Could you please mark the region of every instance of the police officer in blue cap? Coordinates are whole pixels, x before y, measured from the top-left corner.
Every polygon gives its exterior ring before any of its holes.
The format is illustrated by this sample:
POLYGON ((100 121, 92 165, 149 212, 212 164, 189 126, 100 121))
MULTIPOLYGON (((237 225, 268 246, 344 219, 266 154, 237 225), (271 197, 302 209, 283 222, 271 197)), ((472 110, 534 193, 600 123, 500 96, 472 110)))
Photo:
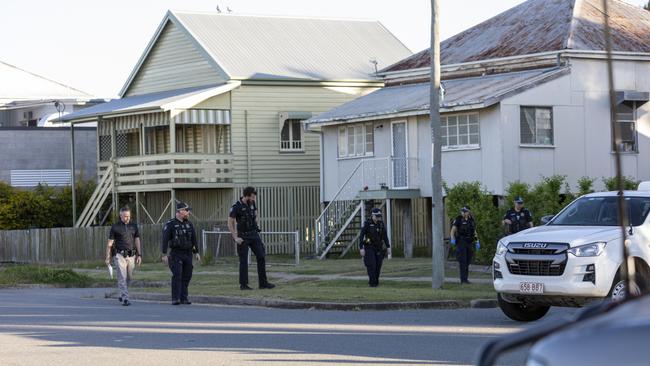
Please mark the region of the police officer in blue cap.
POLYGON ((506 230, 506 235, 510 235, 529 228, 533 227, 533 220, 532 215, 528 209, 524 208, 524 201, 522 197, 519 196, 514 199, 514 208, 509 209, 505 215, 502 222, 505 226, 506 230))
POLYGON ((456 255, 459 265, 460 280, 461 284, 469 284, 468 278, 469 266, 475 253, 474 250, 480 250, 480 243, 477 238, 476 229, 476 225, 471 213, 470 207, 466 205, 461 208, 461 214, 457 216, 453 223, 450 235, 450 241, 453 249, 455 249, 456 255))
POLYGON ((391 251, 387 230, 382 220, 382 214, 380 208, 375 208, 371 210, 371 218, 366 221, 361 231, 359 242, 360 249, 360 253, 362 257, 368 273, 370 287, 377 287, 379 283, 379 278, 384 257, 387 253, 390 259, 391 251), (384 251, 384 245, 386 248, 384 251))

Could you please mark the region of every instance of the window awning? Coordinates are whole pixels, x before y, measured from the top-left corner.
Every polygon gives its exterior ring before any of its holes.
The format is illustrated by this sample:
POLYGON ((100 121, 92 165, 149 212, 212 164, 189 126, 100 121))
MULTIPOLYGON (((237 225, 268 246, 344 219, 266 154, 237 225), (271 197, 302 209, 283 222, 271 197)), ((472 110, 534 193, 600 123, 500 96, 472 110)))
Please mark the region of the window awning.
POLYGON ((630 91, 616 91, 616 104, 620 104, 627 101, 642 102, 641 105, 650 100, 650 92, 630 91))
MULTIPOLYGON (((236 81, 232 81, 223 84, 177 89, 169 91, 158 92, 117 99, 74 112, 53 121, 56 122, 66 122, 77 123, 93 121, 103 118, 112 118, 137 114, 163 112, 174 110, 189 110, 194 106, 207 99, 230 91, 240 86, 242 82, 236 81)), ((225 116, 208 116, 210 120, 218 121, 225 116)), ((227 117, 231 115, 228 112, 227 117)))

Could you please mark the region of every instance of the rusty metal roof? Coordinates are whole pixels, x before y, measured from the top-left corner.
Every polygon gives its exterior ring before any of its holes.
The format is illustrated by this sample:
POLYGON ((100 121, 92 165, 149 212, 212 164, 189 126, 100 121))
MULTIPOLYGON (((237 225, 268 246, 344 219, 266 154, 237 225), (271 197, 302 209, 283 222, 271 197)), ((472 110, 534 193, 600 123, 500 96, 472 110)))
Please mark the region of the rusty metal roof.
MULTIPOLYGON (((604 50, 603 26, 604 22, 601 0, 529 0, 454 36, 441 43, 441 63, 445 65, 546 52, 568 50, 604 50)), ((650 53, 650 12, 620 0, 608 0, 613 44, 613 51, 650 53)), ((382 70, 382 72, 397 71, 428 67, 430 63, 429 50, 424 50, 382 70)))
MULTIPOLYGON (((521 92, 569 73, 569 69, 565 67, 557 68, 551 68, 498 74, 476 77, 462 78, 443 81, 444 97, 441 101, 441 113, 457 109, 474 109, 488 107, 497 103, 503 99, 521 92)), ((405 114, 429 114, 429 83, 419 83, 384 88, 349 102, 331 110, 309 119, 307 123, 310 128, 325 124, 332 124, 345 123, 349 121, 387 118, 392 115, 405 114)))

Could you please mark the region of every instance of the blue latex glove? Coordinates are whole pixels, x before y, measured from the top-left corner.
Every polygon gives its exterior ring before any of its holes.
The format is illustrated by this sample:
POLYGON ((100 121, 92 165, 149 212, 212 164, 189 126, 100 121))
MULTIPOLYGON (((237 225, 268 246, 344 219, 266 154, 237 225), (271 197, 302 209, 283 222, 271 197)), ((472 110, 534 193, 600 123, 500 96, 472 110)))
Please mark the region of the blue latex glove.
POLYGON ((451 239, 450 240, 451 245, 453 248, 456 244, 456 240, 457 239, 453 238, 451 239))
POLYGON ((475 244, 475 247, 477 251, 480 249, 480 242, 478 239, 475 244))

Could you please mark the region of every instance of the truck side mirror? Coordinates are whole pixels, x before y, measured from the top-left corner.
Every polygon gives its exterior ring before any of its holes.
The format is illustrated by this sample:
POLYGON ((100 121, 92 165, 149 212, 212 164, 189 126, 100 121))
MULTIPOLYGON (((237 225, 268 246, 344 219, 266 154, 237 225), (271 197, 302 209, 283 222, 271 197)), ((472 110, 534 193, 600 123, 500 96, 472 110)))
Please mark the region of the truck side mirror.
POLYGON ((542 217, 540 221, 542 225, 546 225, 549 222, 554 218, 554 215, 546 215, 542 217))

